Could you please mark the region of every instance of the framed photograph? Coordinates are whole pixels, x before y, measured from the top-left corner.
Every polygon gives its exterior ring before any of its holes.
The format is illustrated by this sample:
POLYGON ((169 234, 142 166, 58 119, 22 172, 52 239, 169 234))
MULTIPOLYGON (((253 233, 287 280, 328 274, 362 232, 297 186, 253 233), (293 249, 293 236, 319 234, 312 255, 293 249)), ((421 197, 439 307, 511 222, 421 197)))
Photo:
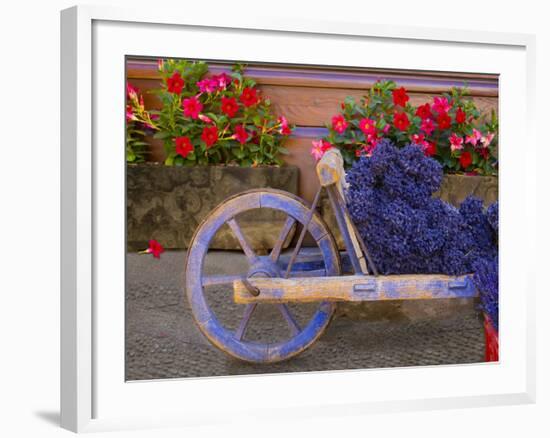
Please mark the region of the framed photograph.
POLYGON ((219 423, 242 417, 340 415, 348 409, 371 412, 534 402, 534 346, 533 271, 527 255, 534 240, 535 175, 525 160, 536 155, 530 113, 534 99, 534 36, 366 25, 355 23, 288 22, 271 17, 234 18, 231 29, 219 18, 200 19, 177 14, 79 6, 62 11, 62 322, 62 426, 73 431, 89 431, 219 423))

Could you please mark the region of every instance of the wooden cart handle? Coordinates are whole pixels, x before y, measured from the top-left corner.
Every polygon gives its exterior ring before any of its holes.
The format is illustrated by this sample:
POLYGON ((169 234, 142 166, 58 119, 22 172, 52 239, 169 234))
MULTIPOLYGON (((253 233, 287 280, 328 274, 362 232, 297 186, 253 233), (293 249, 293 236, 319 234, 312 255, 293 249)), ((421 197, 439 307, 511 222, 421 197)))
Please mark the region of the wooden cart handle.
POLYGON ((334 184, 345 184, 344 174, 343 159, 340 151, 336 148, 332 148, 326 151, 316 166, 316 170, 321 186, 325 187, 334 184))

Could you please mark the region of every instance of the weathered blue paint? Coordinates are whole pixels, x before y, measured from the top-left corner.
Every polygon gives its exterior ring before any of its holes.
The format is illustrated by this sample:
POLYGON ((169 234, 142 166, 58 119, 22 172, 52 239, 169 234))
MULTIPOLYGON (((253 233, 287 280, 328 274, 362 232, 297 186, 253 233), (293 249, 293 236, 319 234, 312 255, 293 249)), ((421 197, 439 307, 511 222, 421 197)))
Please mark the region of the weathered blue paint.
MULTIPOLYGON (((308 206, 300 199, 284 192, 268 189, 252 190, 230 198, 215 209, 203 222, 196 231, 189 248, 186 266, 186 286, 188 299, 195 319, 199 328, 214 345, 234 357, 251 362, 274 362, 290 358, 310 346, 325 330, 334 312, 335 300, 362 301, 373 301, 389 299, 465 298, 478 296, 471 276, 459 277, 431 276, 371 276, 363 274, 359 262, 363 254, 357 254, 352 243, 352 236, 346 224, 345 210, 339 203, 339 198, 330 192, 336 187, 328 187, 329 193, 338 223, 348 251, 341 255, 337 252, 334 239, 318 214, 314 214, 307 228, 321 251, 318 258, 297 259, 291 273, 291 280, 304 277, 314 280, 305 288, 297 289, 295 302, 300 302, 300 296, 309 297, 313 300, 323 299, 314 315, 304 328, 300 328, 284 305, 286 298, 284 285, 276 286, 289 262, 288 256, 280 256, 280 248, 276 247, 270 256, 257 256, 247 244, 235 217, 242 212, 257 208, 270 208, 285 212, 293 219, 286 221, 279 240, 284 240, 287 231, 295 222, 306 223, 309 211, 308 206), (258 296, 270 298, 279 306, 292 332, 290 338, 282 342, 267 344, 243 340, 247 321, 242 322, 237 332, 224 327, 209 307, 204 297, 203 286, 209 284, 228 284, 229 289, 235 280, 235 276, 203 276, 204 259, 210 242, 219 228, 228 222, 244 248, 251 267, 245 274, 252 284, 258 276, 269 282, 263 285, 269 291, 258 296), (317 278, 331 280, 326 277, 342 278, 333 284, 340 287, 340 293, 332 293, 332 284, 326 286, 322 295, 318 291, 317 278), (358 273, 353 277, 341 277, 343 265, 346 272, 358 273)), ((247 296, 240 303, 250 299, 250 307, 258 297, 247 296)), ((243 318, 249 318, 253 309, 248 307, 243 318)))
POLYGON ((268 355, 271 361, 279 361, 294 355, 298 351, 303 351, 314 342, 323 332, 325 327, 329 323, 333 313, 332 305, 329 303, 323 303, 315 315, 310 321, 308 325, 296 336, 287 342, 268 345, 268 355))
POLYGON ((354 273, 359 274, 363 272, 359 261, 361 254, 357 254, 353 244, 351 236, 346 223, 344 206, 340 205, 340 200, 339 196, 335 192, 339 189, 333 185, 326 188, 329 196, 329 197, 338 226, 340 232, 344 241, 345 247, 352 266, 354 273))
MULTIPOLYGON (((293 266, 292 272, 297 271, 312 271, 321 269, 325 266, 320 254, 316 258, 311 258, 309 255, 306 259, 301 259, 301 255, 299 255, 295 262, 293 266)), ((346 252, 340 252, 340 259, 341 269, 342 273, 349 274, 353 273, 353 268, 351 264, 350 258, 346 252)), ((289 259, 289 255, 282 255, 278 261, 281 271, 285 272, 289 259)))
MULTIPOLYGON (((271 208, 285 212, 299 222, 304 224, 309 211, 307 205, 299 198, 281 191, 269 189, 260 189, 246 192, 231 198, 213 210, 197 229, 189 247, 186 265, 186 291, 193 315, 202 333, 216 346, 225 352, 237 358, 252 362, 271 362, 283 360, 300 353, 317 339, 326 328, 335 309, 334 303, 319 303, 318 309, 306 326, 302 330, 292 323, 292 314, 283 314, 295 335, 284 341, 274 344, 265 344, 243 340, 239 333, 225 327, 217 318, 205 299, 202 284, 220 284, 231 278, 215 278, 203 275, 204 261, 210 242, 220 227, 229 222, 240 213, 256 208, 271 208)), ((319 216, 315 214, 309 225, 308 230, 312 236, 319 244, 326 275, 340 275, 339 255, 334 240, 319 216)), ((270 256, 257 256, 247 247, 247 255, 251 264, 249 274, 257 272, 264 276, 279 276, 279 266, 275 264, 270 256)), ((238 217, 232 228, 239 234, 238 217)), ((228 300, 233 296, 228 292, 228 300)))
POLYGON ((443 275, 404 275, 382 276, 351 275, 353 276, 295 277, 287 279, 281 278, 250 278, 251 285, 259 291, 258 295, 252 296, 244 289, 241 280, 234 281, 234 298, 236 302, 244 304, 251 303, 297 303, 327 301, 349 301, 354 302, 388 300, 458 298, 465 298, 478 296, 472 280, 472 275, 461 277, 455 277, 443 275))

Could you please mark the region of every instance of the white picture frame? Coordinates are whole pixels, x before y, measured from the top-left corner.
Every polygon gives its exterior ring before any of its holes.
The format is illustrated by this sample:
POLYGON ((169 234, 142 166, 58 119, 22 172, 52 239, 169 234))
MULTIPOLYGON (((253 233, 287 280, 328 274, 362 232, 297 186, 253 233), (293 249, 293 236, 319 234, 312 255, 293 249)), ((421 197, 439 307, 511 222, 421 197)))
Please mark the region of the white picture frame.
POLYGON ((198 18, 172 11, 140 11, 105 7, 77 6, 61 12, 62 153, 61 178, 62 259, 61 264, 61 426, 77 432, 185 425, 229 421, 239 417, 261 419, 284 415, 304 417, 341 414, 347 411, 369 412, 529 403, 534 401, 534 271, 520 254, 527 254, 535 241, 535 218, 530 206, 535 205, 535 172, 526 168, 524 156, 534 157, 536 151, 530 111, 534 106, 534 36, 528 35, 379 25, 280 19, 266 16, 234 16, 228 29, 226 16, 220 13, 198 18), (330 63, 338 65, 486 72, 500 74, 500 95, 501 299, 501 361, 498 365, 489 364, 234 377, 124 383, 124 314, 123 309, 124 253, 123 150, 110 154, 104 145, 123 143, 124 55, 147 55, 151 56, 296 62, 310 64, 330 63), (516 157, 507 149, 521 137, 529 152, 516 157), (184 47, 172 42, 174 37, 194 38, 202 43, 184 47), (221 53, 214 48, 219 38, 247 44, 231 44, 221 53), (277 45, 281 49, 262 54, 259 41, 277 45), (354 49, 368 48, 369 60, 353 58, 354 49), (296 391, 291 403, 285 396, 290 387, 296 391), (400 56, 384 56, 388 49, 399 50, 400 56), (513 232, 522 223, 522 235, 513 232), (420 54, 430 54, 424 59, 414 59, 420 54), (513 163, 515 171, 510 173, 508 163, 513 163), (187 401, 177 396, 185 392, 187 401))

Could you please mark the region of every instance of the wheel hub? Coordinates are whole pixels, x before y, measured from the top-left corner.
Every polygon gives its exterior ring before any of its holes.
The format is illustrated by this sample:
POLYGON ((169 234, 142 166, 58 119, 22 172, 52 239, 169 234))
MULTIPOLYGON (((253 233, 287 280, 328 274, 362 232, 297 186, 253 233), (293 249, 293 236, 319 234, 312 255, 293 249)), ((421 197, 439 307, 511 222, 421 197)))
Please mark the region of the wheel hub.
POLYGON ((262 257, 259 261, 253 264, 248 271, 247 278, 255 277, 274 278, 281 277, 281 273, 278 266, 272 261, 270 257, 262 257))

